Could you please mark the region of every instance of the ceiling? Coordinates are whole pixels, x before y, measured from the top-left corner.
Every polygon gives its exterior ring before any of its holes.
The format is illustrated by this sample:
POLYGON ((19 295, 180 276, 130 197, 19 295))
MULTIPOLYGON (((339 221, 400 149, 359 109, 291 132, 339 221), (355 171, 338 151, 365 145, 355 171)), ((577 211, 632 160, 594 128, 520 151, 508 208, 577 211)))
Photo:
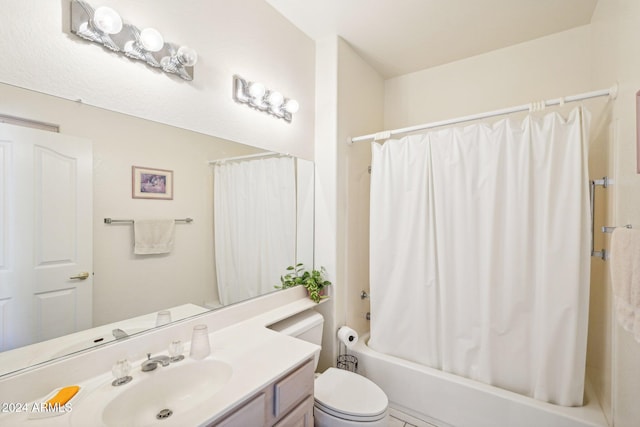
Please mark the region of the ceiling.
POLYGON ((466 58, 576 27, 589 24, 598 0, 266 0, 285 17, 314 40, 333 35, 340 35, 371 65, 386 79, 466 58))

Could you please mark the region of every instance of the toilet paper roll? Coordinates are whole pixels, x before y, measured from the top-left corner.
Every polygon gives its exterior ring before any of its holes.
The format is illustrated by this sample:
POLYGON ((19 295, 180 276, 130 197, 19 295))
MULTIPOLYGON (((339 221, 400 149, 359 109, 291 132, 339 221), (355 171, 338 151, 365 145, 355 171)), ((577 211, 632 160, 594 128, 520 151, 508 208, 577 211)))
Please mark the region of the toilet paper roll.
POLYGON ((355 345, 358 340, 358 336, 357 332, 353 329, 347 326, 344 326, 338 329, 338 339, 349 348, 355 345))

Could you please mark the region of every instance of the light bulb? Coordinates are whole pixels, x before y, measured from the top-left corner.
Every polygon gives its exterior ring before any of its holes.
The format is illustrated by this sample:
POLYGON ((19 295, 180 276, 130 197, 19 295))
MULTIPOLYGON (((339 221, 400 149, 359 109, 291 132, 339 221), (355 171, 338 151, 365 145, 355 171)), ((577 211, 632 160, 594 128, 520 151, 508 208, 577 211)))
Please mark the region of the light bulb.
POLYGON ((197 52, 193 49, 186 46, 183 46, 178 49, 177 53, 177 57, 181 64, 185 66, 191 66, 195 65, 198 59, 197 52))
POLYGON ((286 103, 284 107, 284 109, 288 112, 292 114, 296 113, 299 109, 299 104, 296 100, 292 99, 289 99, 286 103))
POLYGON ((169 70, 171 67, 171 57, 169 56, 165 56, 161 59, 160 63, 162 68, 166 70, 169 70))
POLYGON ((136 52, 134 41, 130 40, 124 44, 124 51, 129 54, 135 54, 136 52))
POLYGON ((144 49, 150 52, 156 52, 161 50, 164 46, 164 41, 162 35, 156 30, 152 28, 144 28, 140 33, 140 42, 144 49))
POLYGON ((266 91, 265 86, 262 84, 257 82, 253 82, 249 87, 249 95, 253 98, 258 99, 262 99, 266 91))
POLYGON ((122 20, 118 13, 114 10, 106 6, 102 6, 97 8, 94 13, 93 22, 96 28, 103 32, 107 34, 117 34, 122 30, 123 24, 122 20))
POLYGON ((282 94, 274 91, 270 93, 267 100, 269 104, 273 107, 278 107, 282 105, 284 101, 284 98, 282 94))
POLYGON ((89 29, 89 23, 85 21, 81 23, 78 29, 78 32, 81 34, 86 34, 89 29))

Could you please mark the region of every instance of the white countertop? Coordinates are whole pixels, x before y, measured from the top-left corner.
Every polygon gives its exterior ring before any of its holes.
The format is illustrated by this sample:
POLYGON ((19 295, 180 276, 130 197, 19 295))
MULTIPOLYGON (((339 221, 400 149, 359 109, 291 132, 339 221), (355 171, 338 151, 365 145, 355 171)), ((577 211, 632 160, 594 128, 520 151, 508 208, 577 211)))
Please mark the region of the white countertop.
MULTIPOLYGON (((317 305, 305 298, 282 306, 210 333, 211 355, 207 358, 227 362, 232 367, 232 375, 229 381, 212 399, 185 414, 175 414, 170 418, 158 421, 158 425, 165 427, 171 426, 200 425, 216 419, 225 414, 232 408, 296 366, 313 357, 318 346, 287 336, 266 328, 269 325, 297 313, 317 305)), ((81 386, 81 391, 77 398, 73 400, 72 410, 62 415, 39 419, 28 419, 28 413, 0 413, 0 425, 22 425, 34 427, 44 427, 84 425, 78 422, 87 419, 84 411, 89 405, 89 400, 97 396, 104 400, 104 404, 133 385, 158 371, 178 368, 179 364, 200 363, 189 358, 189 343, 185 343, 185 360, 165 367, 159 367, 153 372, 141 372, 140 365, 143 359, 132 361, 132 382, 118 387, 109 386, 113 378, 110 372, 103 372, 79 382, 59 385, 64 386, 76 384, 81 386), (99 393, 92 397, 92 392, 99 393)), ((6 393, 0 393, 1 398, 6 401, 6 393)), ((0 392, 3 385, 0 381, 0 392)), ((158 354, 167 354, 165 351, 158 354)))

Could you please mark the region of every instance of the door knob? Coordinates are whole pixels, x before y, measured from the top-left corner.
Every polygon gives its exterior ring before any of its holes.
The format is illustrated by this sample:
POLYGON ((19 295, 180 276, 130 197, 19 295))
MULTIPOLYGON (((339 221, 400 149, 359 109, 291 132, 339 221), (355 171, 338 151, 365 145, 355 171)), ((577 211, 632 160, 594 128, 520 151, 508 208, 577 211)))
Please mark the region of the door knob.
POLYGON ((89 276, 90 274, 87 272, 83 272, 76 275, 70 277, 69 279, 75 279, 86 280, 89 276))

